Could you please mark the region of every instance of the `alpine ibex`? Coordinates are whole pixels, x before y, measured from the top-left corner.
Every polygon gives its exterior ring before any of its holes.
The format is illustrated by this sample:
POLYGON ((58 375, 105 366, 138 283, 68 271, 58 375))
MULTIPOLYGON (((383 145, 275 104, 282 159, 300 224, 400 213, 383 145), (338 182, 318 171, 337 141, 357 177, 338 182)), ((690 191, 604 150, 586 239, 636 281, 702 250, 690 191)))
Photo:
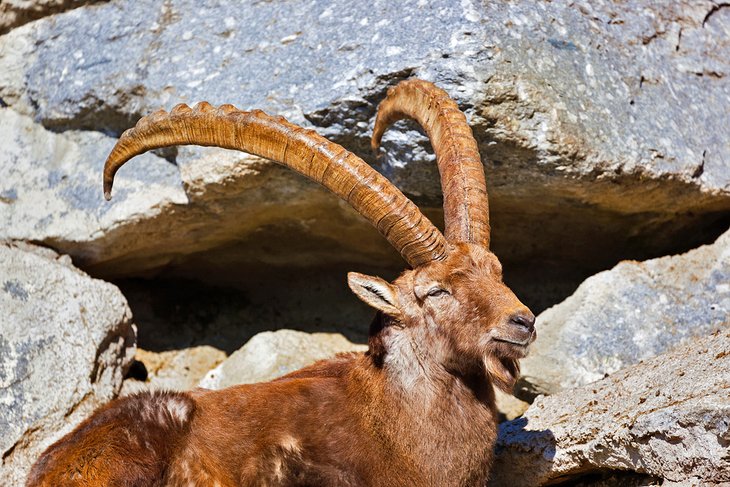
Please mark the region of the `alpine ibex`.
POLYGON ((104 171, 104 194, 109 198, 115 171, 129 159, 151 149, 184 143, 237 149, 272 159, 317 181, 351 204, 399 251, 412 268, 403 272, 394 282, 350 272, 348 284, 359 298, 378 311, 370 329, 368 353, 341 354, 268 383, 241 385, 218 391, 144 393, 116 400, 100 410, 51 447, 38 459, 29 477, 28 486, 448 486, 483 485, 488 477, 497 430, 493 385, 509 392, 519 371, 518 362, 535 338, 534 316, 502 281, 500 261, 489 250, 490 230, 485 179, 477 147, 464 115, 444 91, 423 80, 406 80, 390 90, 377 115, 372 142, 375 151, 387 126, 402 118, 413 118, 425 128, 436 153, 444 198, 445 236, 395 186, 355 155, 313 132, 257 111, 245 112, 227 104, 216 109, 204 102, 193 109, 183 105, 142 118, 136 127, 124 133, 108 158, 104 171))

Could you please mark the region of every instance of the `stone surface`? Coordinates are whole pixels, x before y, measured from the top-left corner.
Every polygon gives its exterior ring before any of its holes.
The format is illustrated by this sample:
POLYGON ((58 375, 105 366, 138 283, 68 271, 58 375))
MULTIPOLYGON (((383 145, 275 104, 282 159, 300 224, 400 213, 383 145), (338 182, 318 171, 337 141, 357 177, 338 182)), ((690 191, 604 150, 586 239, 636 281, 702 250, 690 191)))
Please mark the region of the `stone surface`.
POLYGON ((340 334, 318 333, 306 333, 293 330, 279 330, 275 332, 265 332, 258 334, 221 364, 206 375, 200 383, 201 388, 218 389, 244 383, 265 382, 299 369, 320 360, 333 357, 336 353, 355 351, 366 351, 368 346, 351 343, 340 334))
POLYGON ((87 416, 97 407, 115 397, 121 386, 124 372, 134 354, 135 333, 130 311, 123 296, 115 286, 89 277, 72 266, 67 256, 60 256, 53 251, 27 245, 0 244, 0 450, 2 457, 0 468, 0 486, 22 486, 28 469, 42 451, 87 416))
POLYGON ((500 390, 500 389, 494 388, 497 410, 501 413, 503 417, 502 419, 511 420, 518 418, 527 410, 530 404, 500 390))
POLYGON ((694 340, 674 350, 620 371, 596 383, 554 395, 538 397, 522 418, 501 424, 493 479, 489 486, 533 487, 581 476, 615 470, 636 472, 664 479, 664 485, 728 485, 730 481, 730 331, 726 328, 712 335, 694 340))
POLYGON ((716 330, 730 328, 730 230, 713 244, 698 248, 681 255, 664 257, 643 262, 622 262, 611 270, 600 273, 586 280, 571 297, 542 313, 537 320, 538 339, 526 359, 521 361, 522 377, 517 387, 518 395, 529 398, 538 393, 550 393, 595 381, 622 368, 666 351, 694 337, 704 336, 716 330))
MULTIPOLYGON (((730 154, 728 110, 730 42, 727 26, 730 10, 708 1, 678 2, 664 9, 649 1, 548 3, 416 1, 408 2, 258 2, 245 6, 208 1, 119 0, 73 10, 16 28, 0 38, 0 100, 14 110, 53 130, 93 130, 115 135, 155 108, 205 99, 215 104, 230 102, 243 108, 260 107, 317 129, 365 157, 425 207, 437 209, 440 199, 435 169, 425 140, 415 131, 389 133, 384 144, 388 155, 376 163, 366 147, 375 108, 389 86, 412 74, 435 81, 455 97, 466 112, 486 162, 494 227, 494 248, 507 265, 509 278, 522 289, 558 287, 557 296, 578 280, 623 258, 644 258, 690 248, 717 235, 726 224, 730 202, 730 154)), ((122 225, 103 219, 92 231, 57 233, 36 230, 49 216, 40 212, 24 225, 2 226, 0 236, 39 240, 73 256, 78 264, 100 276, 114 277, 185 266, 199 257, 236 264, 231 258, 268 250, 267 259, 291 265, 335 260, 402 265, 373 230, 330 196, 303 181, 258 162, 239 163, 231 177, 222 173, 242 157, 197 149, 166 152, 181 168, 182 177, 209 172, 214 180, 185 181, 188 194, 161 206, 159 193, 179 190, 179 186, 151 186, 147 195, 149 207, 122 225), (276 245, 282 236, 296 251, 280 251, 276 245)), ((128 180, 148 178, 149 163, 137 160, 120 172, 128 180)), ((25 182, 3 182, 2 192, 22 205, 25 182)), ((137 183, 119 181, 117 199, 136 192, 137 183)), ((120 211, 95 199, 88 213, 120 211)), ((98 187, 77 186, 74 194, 97 197, 98 187)))
POLYGON ((147 373, 147 380, 138 380, 131 378, 125 380, 120 395, 124 396, 137 392, 148 390, 192 390, 208 372, 226 359, 226 353, 211 346, 204 345, 180 350, 171 350, 160 352, 149 351, 138 348, 134 359, 143 364, 147 373))

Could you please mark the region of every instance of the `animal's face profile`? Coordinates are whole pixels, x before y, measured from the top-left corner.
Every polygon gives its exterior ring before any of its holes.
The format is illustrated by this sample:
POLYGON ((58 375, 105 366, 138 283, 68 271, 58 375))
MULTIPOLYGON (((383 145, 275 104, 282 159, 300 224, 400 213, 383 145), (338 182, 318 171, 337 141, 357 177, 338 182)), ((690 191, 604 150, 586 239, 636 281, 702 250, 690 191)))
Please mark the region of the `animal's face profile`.
POLYGON ((510 390, 518 372, 517 360, 526 356, 529 345, 537 338, 534 327, 535 317, 503 282, 501 265, 495 255, 480 245, 459 243, 451 245, 445 260, 431 262, 406 272, 392 284, 377 278, 351 273, 349 277, 350 286, 361 299, 391 318, 393 323, 406 327, 418 325, 431 337, 425 343, 438 344, 439 350, 429 350, 423 352, 438 356, 445 367, 465 374, 486 371, 500 388, 510 390))

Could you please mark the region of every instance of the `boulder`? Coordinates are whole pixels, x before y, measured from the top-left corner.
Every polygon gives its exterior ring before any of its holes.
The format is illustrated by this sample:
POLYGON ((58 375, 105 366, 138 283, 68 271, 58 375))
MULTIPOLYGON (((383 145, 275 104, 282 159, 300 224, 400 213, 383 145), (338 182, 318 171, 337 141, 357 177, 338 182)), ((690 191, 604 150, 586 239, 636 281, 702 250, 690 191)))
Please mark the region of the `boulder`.
POLYGON ((314 183, 259 158, 220 149, 183 148, 177 162, 187 161, 180 169, 161 157, 148 153, 121 171, 112 203, 103 201, 100 180, 103 163, 115 140, 98 132, 72 131, 56 134, 9 108, 0 108, 0 123, 4 128, 0 135, 4 150, 0 155, 0 167, 6 176, 0 183, 0 236, 8 239, 44 242, 73 256, 74 263, 97 275, 138 275, 144 271, 174 264, 183 256, 230 245, 234 242, 249 242, 244 253, 235 248, 221 250, 215 259, 240 270, 245 265, 282 262, 301 266, 341 261, 362 262, 397 261, 397 255, 375 231, 362 224, 358 214, 314 183), (301 237, 284 241, 281 235, 301 237))
MULTIPOLYGON (((719 234, 730 210, 730 148, 727 144, 730 41, 725 28, 730 11, 709 1, 679 2, 667 8, 647 0, 618 4, 583 1, 538 3, 425 1, 367 3, 342 0, 331 2, 254 2, 245 7, 206 0, 124 0, 73 9, 14 29, 0 38, 0 103, 54 131, 94 131, 116 136, 146 113, 181 102, 233 103, 244 109, 259 107, 313 127, 367 159, 439 220, 441 202, 433 157, 422 135, 413 130, 388 132, 384 145, 387 156, 377 161, 369 154, 368 140, 375 109, 388 87, 411 75, 433 80, 449 92, 466 112, 486 164, 492 208, 495 252, 505 261, 509 280, 559 295, 580 279, 625 257, 644 258, 690 248, 719 234)), ((375 231, 334 198, 302 180, 241 156, 197 149, 164 152, 185 173, 187 164, 213 176, 186 183, 187 196, 176 192, 174 203, 158 205, 160 191, 171 193, 179 187, 151 185, 144 194, 149 205, 119 226, 101 218, 93 231, 58 233, 39 231, 53 209, 39 210, 24 226, 0 226, 0 236, 37 240, 67 253, 97 276, 116 277, 182 267, 202 255, 237 266, 230 258, 268 249, 267 258, 290 265, 349 261, 402 266, 375 231), (281 240, 302 247, 303 252, 277 252, 281 240)), ((78 199, 95 202, 85 211, 116 213, 126 192, 136 193, 134 178, 149 179, 150 163, 139 160, 122 169, 114 204, 97 203, 98 187, 74 186, 78 199)), ((14 178, 1 189, 20 205, 29 192, 26 182, 14 178)), ((95 179, 104 155, 95 155, 95 179)))
POLYGON ((89 277, 72 266, 67 256, 61 256, 50 250, 21 244, 0 244, 0 452, 2 456, 0 467, 0 486, 22 486, 30 466, 45 448, 68 432, 96 408, 114 398, 121 387, 123 375, 134 354, 135 330, 131 320, 131 313, 123 296, 115 286, 89 277))
POLYGON ((280 330, 273 332, 264 332, 257 335, 217 367, 209 372, 200 383, 200 388, 219 389, 242 383, 266 382, 309 365, 319 360, 330 358, 340 352, 366 351, 368 346, 352 343, 340 334, 330 333, 308 333, 292 330, 280 330))
POLYGON ((676 349, 622 370, 592 384, 553 395, 538 397, 523 417, 500 425, 496 460, 490 486, 531 487, 573 480, 577 477, 616 471, 631 471, 662 479, 665 485, 688 485, 717 486, 730 484, 730 332, 727 327, 711 335, 690 341, 676 349))
POLYGON ((521 361, 522 375, 516 393, 527 400, 539 393, 548 394, 595 381, 620 369, 671 349, 695 337, 705 336, 716 330, 728 329, 730 322, 730 230, 713 244, 700 247, 681 255, 669 256, 642 262, 622 262, 612 269, 590 277, 565 301, 543 312, 537 319, 538 338, 527 358, 521 361))

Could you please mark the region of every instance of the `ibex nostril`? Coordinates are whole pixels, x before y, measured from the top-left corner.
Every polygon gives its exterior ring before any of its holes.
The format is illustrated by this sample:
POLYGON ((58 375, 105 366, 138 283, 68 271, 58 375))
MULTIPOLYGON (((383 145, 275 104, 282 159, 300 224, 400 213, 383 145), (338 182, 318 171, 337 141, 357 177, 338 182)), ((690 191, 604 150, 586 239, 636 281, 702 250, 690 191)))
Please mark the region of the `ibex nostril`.
POLYGON ((535 316, 531 313, 520 313, 513 315, 510 319, 510 323, 517 326, 523 327, 530 331, 534 330, 535 316))

